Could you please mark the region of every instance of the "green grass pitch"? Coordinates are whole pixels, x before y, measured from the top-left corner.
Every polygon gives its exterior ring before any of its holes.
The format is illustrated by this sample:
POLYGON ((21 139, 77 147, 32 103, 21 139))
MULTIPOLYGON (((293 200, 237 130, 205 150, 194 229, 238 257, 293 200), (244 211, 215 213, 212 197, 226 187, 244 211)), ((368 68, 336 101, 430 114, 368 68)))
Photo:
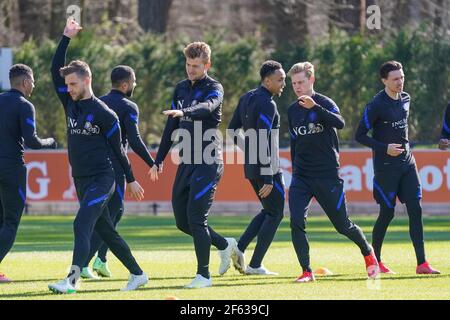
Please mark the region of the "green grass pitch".
MULTIPOLYGON (((299 284, 292 282, 301 272, 291 241, 288 217, 284 219, 264 261, 265 266, 281 275, 273 277, 259 276, 242 276, 232 268, 222 277, 217 276, 219 261, 216 248, 212 248, 210 265, 213 278, 213 288, 190 290, 182 288, 195 276, 196 266, 192 239, 177 230, 172 217, 125 217, 119 227, 120 232, 128 242, 138 261, 151 278, 148 285, 141 290, 125 293, 118 291, 126 284, 128 272, 110 252, 109 262, 114 277, 110 279, 83 281, 77 294, 65 296, 54 295, 48 291, 47 285, 63 278, 71 261, 73 241, 72 225, 73 217, 33 217, 25 216, 22 221, 15 245, 0 267, 15 283, 0 285, 0 299, 121 299, 163 300, 170 296, 186 299, 205 300, 209 299, 226 300, 257 299, 282 300, 325 299, 450 299, 450 217, 424 217, 427 259, 444 274, 436 276, 415 275, 415 259, 412 245, 409 238, 407 217, 397 217, 390 226, 383 250, 383 260, 398 274, 382 276, 379 280, 367 281, 363 260, 358 248, 344 237, 336 233, 326 217, 310 217, 308 225, 313 270, 325 266, 335 274, 328 277, 318 277, 315 283, 299 284)), ((212 227, 225 236, 239 237, 252 217, 212 217, 209 220, 212 227)), ((361 226, 369 239, 375 217, 355 216, 351 219, 361 226)), ((246 256, 248 262, 254 247, 254 242, 247 251, 246 256)))

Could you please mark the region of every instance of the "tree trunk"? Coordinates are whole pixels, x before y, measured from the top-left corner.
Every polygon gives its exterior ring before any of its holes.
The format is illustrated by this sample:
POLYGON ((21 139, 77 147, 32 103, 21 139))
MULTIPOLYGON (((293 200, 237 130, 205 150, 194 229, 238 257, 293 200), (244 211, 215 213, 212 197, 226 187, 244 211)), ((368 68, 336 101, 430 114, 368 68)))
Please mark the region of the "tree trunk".
POLYGON ((264 41, 271 45, 280 46, 291 45, 304 43, 308 34, 307 20, 306 18, 307 6, 303 0, 296 0, 286 3, 286 0, 261 0, 261 8, 266 9, 261 14, 260 20, 259 22, 267 28, 267 33, 264 38, 264 41))
POLYGON ((365 0, 360 0, 360 33, 363 34, 365 33, 366 25, 366 19, 367 1, 365 0))
POLYGON ((20 31, 19 14, 19 10, 17 1, 13 0, 7 0, 0 4, 0 47, 10 47, 18 46, 22 43, 24 35, 20 31))
POLYGON ((330 9, 330 22, 334 25, 341 29, 343 29, 351 34, 356 33, 360 31, 360 0, 335 0, 330 9))
POLYGON ((50 20, 49 29, 49 37, 52 39, 57 39, 62 33, 64 26, 66 22, 65 18, 66 16, 66 0, 52 0, 51 3, 50 16, 51 16, 50 20))
POLYGON ((18 0, 19 9, 20 23, 20 28, 21 32, 25 34, 27 38, 32 37, 36 39, 41 39, 47 35, 48 27, 50 23, 50 16, 51 0, 18 0))
POLYGON ((148 31, 156 33, 164 33, 166 30, 168 18, 169 11, 173 0, 139 0, 138 5, 138 16, 139 23, 141 27, 144 31, 148 31))

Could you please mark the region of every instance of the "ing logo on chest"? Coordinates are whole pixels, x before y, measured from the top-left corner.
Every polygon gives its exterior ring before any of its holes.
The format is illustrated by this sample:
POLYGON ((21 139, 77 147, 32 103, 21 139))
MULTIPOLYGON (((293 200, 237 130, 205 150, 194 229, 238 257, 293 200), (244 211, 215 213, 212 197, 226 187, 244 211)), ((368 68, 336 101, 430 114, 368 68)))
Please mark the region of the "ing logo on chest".
POLYGON ((78 128, 78 123, 77 119, 72 118, 68 116, 68 122, 69 134, 74 135, 83 135, 87 136, 94 135, 99 135, 100 133, 100 129, 98 125, 93 124, 94 116, 91 114, 86 117, 86 119, 83 128, 78 128))
POLYGON ((318 123, 317 124, 313 123, 308 123, 307 125, 303 126, 298 126, 293 128, 294 134, 297 136, 303 136, 315 134, 319 134, 323 132, 324 130, 324 128, 322 124, 318 123))

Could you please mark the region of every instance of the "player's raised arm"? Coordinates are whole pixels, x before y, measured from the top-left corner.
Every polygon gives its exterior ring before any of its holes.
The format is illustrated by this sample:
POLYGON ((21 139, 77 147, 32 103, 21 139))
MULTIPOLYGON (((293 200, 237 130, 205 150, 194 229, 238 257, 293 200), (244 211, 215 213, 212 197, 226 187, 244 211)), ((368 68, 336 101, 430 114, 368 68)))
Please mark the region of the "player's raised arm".
POLYGON ((68 18, 63 34, 52 60, 51 70, 52 78, 55 90, 64 107, 66 107, 68 102, 69 97, 67 86, 64 79, 60 73, 60 69, 64 67, 66 62, 66 56, 68 47, 71 39, 77 35, 82 28, 73 18, 68 18))

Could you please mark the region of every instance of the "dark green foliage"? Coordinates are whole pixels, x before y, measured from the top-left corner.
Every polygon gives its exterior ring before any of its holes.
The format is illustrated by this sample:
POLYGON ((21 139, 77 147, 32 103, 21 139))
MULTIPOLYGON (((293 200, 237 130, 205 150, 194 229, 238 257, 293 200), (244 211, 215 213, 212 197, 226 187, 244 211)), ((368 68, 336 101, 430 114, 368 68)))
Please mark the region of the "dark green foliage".
MULTIPOLYGON (((221 34, 207 34, 202 39, 211 45, 213 64, 210 75, 223 83, 225 94, 222 128, 225 128, 241 95, 259 84, 259 67, 263 61, 270 58, 282 63, 286 71, 296 62, 309 60, 316 65, 316 90, 332 98, 337 102, 346 121, 346 127, 340 133, 341 140, 351 141, 366 103, 383 87, 378 76, 378 69, 382 62, 393 58, 403 63, 406 77, 405 90, 412 96, 410 127, 411 140, 434 142, 438 139, 444 109, 450 99, 450 43, 447 37, 425 26, 415 30, 403 30, 394 35, 376 36, 349 35, 341 31, 332 31, 329 36, 316 43, 307 42, 285 45, 270 52, 264 50, 257 38, 244 38, 234 42, 226 42, 221 34)), ((141 110, 141 132, 149 144, 158 143, 165 121, 161 111, 170 108, 174 85, 185 77, 184 57, 182 51, 188 40, 182 37, 175 40, 168 40, 162 36, 143 34, 136 40, 123 45, 115 35, 101 36, 88 29, 70 45, 68 60, 81 59, 89 63, 94 75, 94 92, 99 96, 110 91, 109 75, 112 68, 119 64, 128 64, 136 70, 138 86, 134 98, 141 110)), ((65 124, 63 112, 52 87, 49 70, 51 59, 57 40, 34 41, 30 40, 22 45, 15 53, 15 62, 29 64, 35 70, 36 88, 31 100, 36 106, 40 136, 56 136, 61 146, 65 145, 65 124)), ((289 136, 287 132, 286 109, 295 98, 288 78, 283 96, 277 99, 282 119, 281 146, 289 146, 289 136)))

